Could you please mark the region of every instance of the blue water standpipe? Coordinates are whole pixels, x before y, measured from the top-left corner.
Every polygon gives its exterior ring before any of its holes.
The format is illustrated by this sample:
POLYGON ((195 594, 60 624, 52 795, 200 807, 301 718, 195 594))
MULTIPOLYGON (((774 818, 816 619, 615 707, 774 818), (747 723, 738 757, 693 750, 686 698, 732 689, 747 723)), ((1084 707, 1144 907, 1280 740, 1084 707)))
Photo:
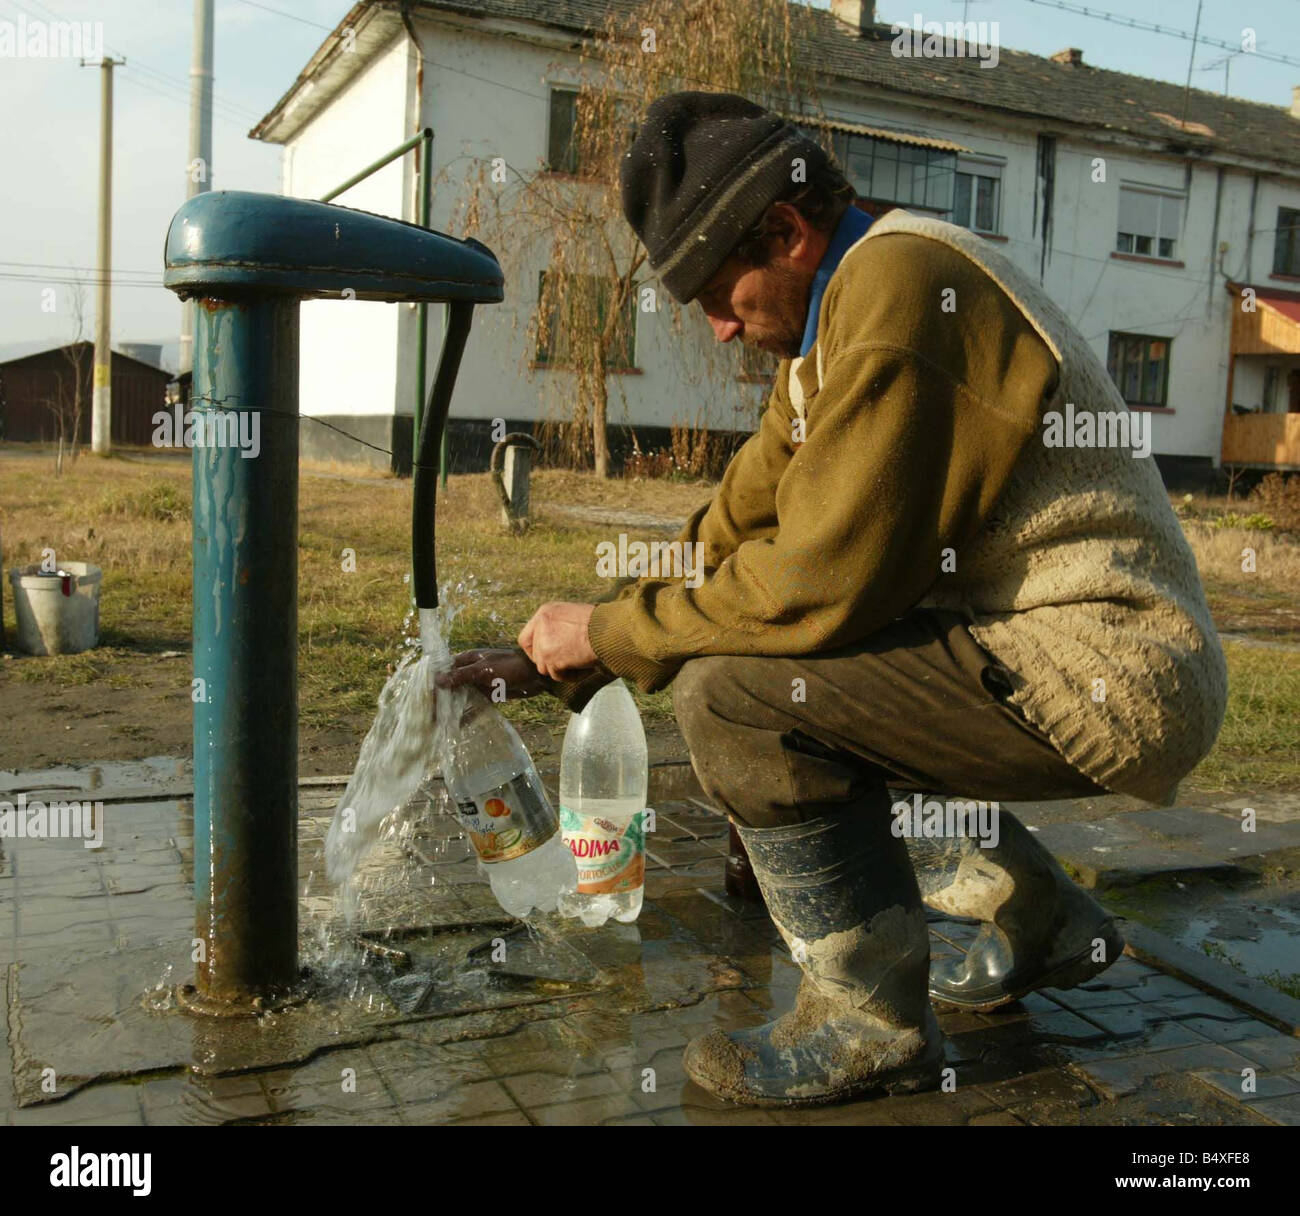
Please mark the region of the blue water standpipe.
POLYGON ((179 989, 180 1002, 191 1011, 245 1016, 294 999, 305 989, 297 958, 297 550, 299 303, 305 297, 448 303, 446 339, 416 445, 413 493, 413 583, 417 607, 437 607, 434 506, 439 446, 475 304, 502 301, 504 276, 493 254, 484 245, 387 218, 319 202, 247 192, 208 192, 190 199, 171 220, 166 240, 164 284, 184 299, 198 300, 191 407, 203 424, 193 452, 194 873, 198 954, 195 983, 179 989))

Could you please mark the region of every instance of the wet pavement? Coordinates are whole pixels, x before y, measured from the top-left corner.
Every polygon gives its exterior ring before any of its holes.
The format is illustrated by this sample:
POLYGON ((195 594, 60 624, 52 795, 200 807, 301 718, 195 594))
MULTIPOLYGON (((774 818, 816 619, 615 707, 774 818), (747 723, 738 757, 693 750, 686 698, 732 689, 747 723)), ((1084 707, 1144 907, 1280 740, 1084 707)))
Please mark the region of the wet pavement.
MULTIPOLYGON (((720 815, 661 780, 654 803, 645 906, 637 923, 590 929, 548 916, 527 931, 501 915, 453 821, 431 813, 413 816, 370 856, 360 878, 358 919, 348 926, 335 893, 324 881, 321 848, 339 790, 320 784, 302 790, 300 828, 301 944, 319 993, 304 1005, 237 1022, 195 1016, 177 1009, 171 990, 193 974, 192 821, 184 767, 152 762, 92 779, 85 770, 0 776, 0 798, 86 793, 103 800, 103 848, 88 850, 80 839, 5 839, 0 860, 0 965, 5 971, 7 1051, 0 1053, 0 1117, 13 1124, 327 1123, 642 1124, 1300 1124, 1300 1039, 1278 1006, 1252 1013, 1247 998, 1224 1000, 1175 975, 1149 952, 1124 958, 1084 989, 1041 992, 994 1015, 939 1011, 951 1072, 943 1091, 799 1111, 759 1111, 720 1104, 684 1079, 680 1052, 688 1039, 712 1028, 757 1024, 792 1006, 799 973, 762 908, 729 898, 722 887, 728 829, 720 815)), ((935 953, 962 951, 976 927, 938 918, 930 922, 935 953)))

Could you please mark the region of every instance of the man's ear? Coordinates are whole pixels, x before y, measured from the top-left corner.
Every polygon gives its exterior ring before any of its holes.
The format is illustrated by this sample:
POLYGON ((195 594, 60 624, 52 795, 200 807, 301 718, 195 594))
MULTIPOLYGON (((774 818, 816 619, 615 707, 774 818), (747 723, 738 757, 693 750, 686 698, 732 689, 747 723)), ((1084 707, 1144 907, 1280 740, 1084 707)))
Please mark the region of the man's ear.
MULTIPOLYGON (((809 261, 814 251, 813 247, 816 241, 816 231, 799 210, 791 204, 781 202, 773 205, 769 215, 769 231, 773 239, 779 242, 782 251, 787 258, 795 262, 809 261)), ((814 260, 820 260, 819 252, 814 260)))

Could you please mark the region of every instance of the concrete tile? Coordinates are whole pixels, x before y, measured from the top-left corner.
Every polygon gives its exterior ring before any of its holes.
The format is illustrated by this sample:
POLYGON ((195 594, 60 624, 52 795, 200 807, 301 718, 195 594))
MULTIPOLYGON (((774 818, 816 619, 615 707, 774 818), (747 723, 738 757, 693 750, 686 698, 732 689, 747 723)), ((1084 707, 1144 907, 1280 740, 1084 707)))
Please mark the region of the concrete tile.
POLYGON ((503 1078, 501 1082, 520 1106, 528 1109, 561 1103, 571 1103, 587 1099, 612 1095, 624 1095, 625 1091, 608 1072, 598 1072, 579 1077, 559 1077, 552 1073, 534 1072, 517 1076, 503 1078))
POLYGON ((643 1114, 626 1095, 619 1094, 606 1094, 581 1100, 527 1109, 527 1115, 542 1126, 586 1126, 605 1123, 622 1117, 643 1114))
POLYGON ((521 1114, 518 1106, 499 1081, 479 1081, 458 1085, 427 1101, 403 1101, 399 1107, 402 1121, 409 1124, 441 1124, 502 1115, 513 1117, 521 1114))
POLYGON ((1268 1099, 1251 1104, 1251 1109, 1278 1124, 1286 1126, 1300 1126, 1300 1093, 1268 1099))
POLYGON ((1267 1035, 1232 1042, 1232 1049, 1254 1063, 1275 1070, 1286 1070, 1300 1065, 1300 1040, 1271 1030, 1267 1035))
POLYGON ((14 1110, 11 1115, 15 1126, 81 1125, 88 1122, 133 1126, 143 1123, 137 1085, 121 1083, 95 1086, 80 1091, 63 1100, 14 1110))
POLYGON ((1223 1021, 1246 1020, 1252 1017, 1247 1011, 1214 997, 1193 990, 1189 994, 1175 998, 1168 998, 1152 1003, 1149 1007, 1156 1009, 1164 1016, 1181 1019, 1193 1017, 1212 1017, 1223 1021))
POLYGON ((1055 1012, 1036 1014, 1029 1019, 1029 1025, 1036 1036, 1073 1042, 1082 1042, 1098 1040, 1107 1037, 1107 1032, 1074 1013, 1058 1008, 1055 1012))
POLYGON ((1040 990, 1043 994, 1066 1008, 1078 1011, 1134 1005, 1138 1003, 1137 998, 1130 989, 1105 985, 1098 987, 1078 987, 1070 989, 1060 989, 1048 988, 1040 990))
POLYGON ((1253 1019, 1234 1021, 1223 1021, 1216 1018, 1204 1017, 1194 1017, 1185 1019, 1179 1019, 1178 1024, 1194 1030, 1212 1041, 1236 1044, 1241 1040, 1252 1039, 1268 1034, 1273 1028, 1266 1024, 1253 1019))
POLYGON ((1217 1044, 1207 1044, 1164 1051, 1143 1053, 1125 1057, 1073 1064, 1071 1070, 1092 1083, 1107 1097, 1118 1098, 1137 1092, 1148 1079, 1162 1074, 1198 1071, 1240 1072, 1240 1068, 1249 1066, 1246 1060, 1229 1049, 1217 1044))
POLYGON ((1191 1075, 1240 1102, 1251 1103, 1266 1099, 1300 1093, 1300 1084, 1283 1074, 1256 1073, 1253 1092, 1243 1089, 1247 1079, 1239 1072, 1196 1072, 1191 1075))

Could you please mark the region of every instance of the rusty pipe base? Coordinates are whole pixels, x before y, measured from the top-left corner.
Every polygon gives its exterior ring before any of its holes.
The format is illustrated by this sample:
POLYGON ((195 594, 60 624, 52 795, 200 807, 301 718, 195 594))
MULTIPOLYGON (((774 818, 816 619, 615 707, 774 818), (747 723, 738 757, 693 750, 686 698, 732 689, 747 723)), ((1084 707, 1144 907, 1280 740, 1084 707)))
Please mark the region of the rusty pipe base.
POLYGON ((303 969, 299 983, 290 988, 275 990, 260 994, 242 993, 227 999, 209 995, 190 982, 178 985, 172 990, 177 1007, 187 1013, 208 1017, 225 1018, 254 1018, 302 1004, 312 995, 314 988, 310 971, 303 969))

